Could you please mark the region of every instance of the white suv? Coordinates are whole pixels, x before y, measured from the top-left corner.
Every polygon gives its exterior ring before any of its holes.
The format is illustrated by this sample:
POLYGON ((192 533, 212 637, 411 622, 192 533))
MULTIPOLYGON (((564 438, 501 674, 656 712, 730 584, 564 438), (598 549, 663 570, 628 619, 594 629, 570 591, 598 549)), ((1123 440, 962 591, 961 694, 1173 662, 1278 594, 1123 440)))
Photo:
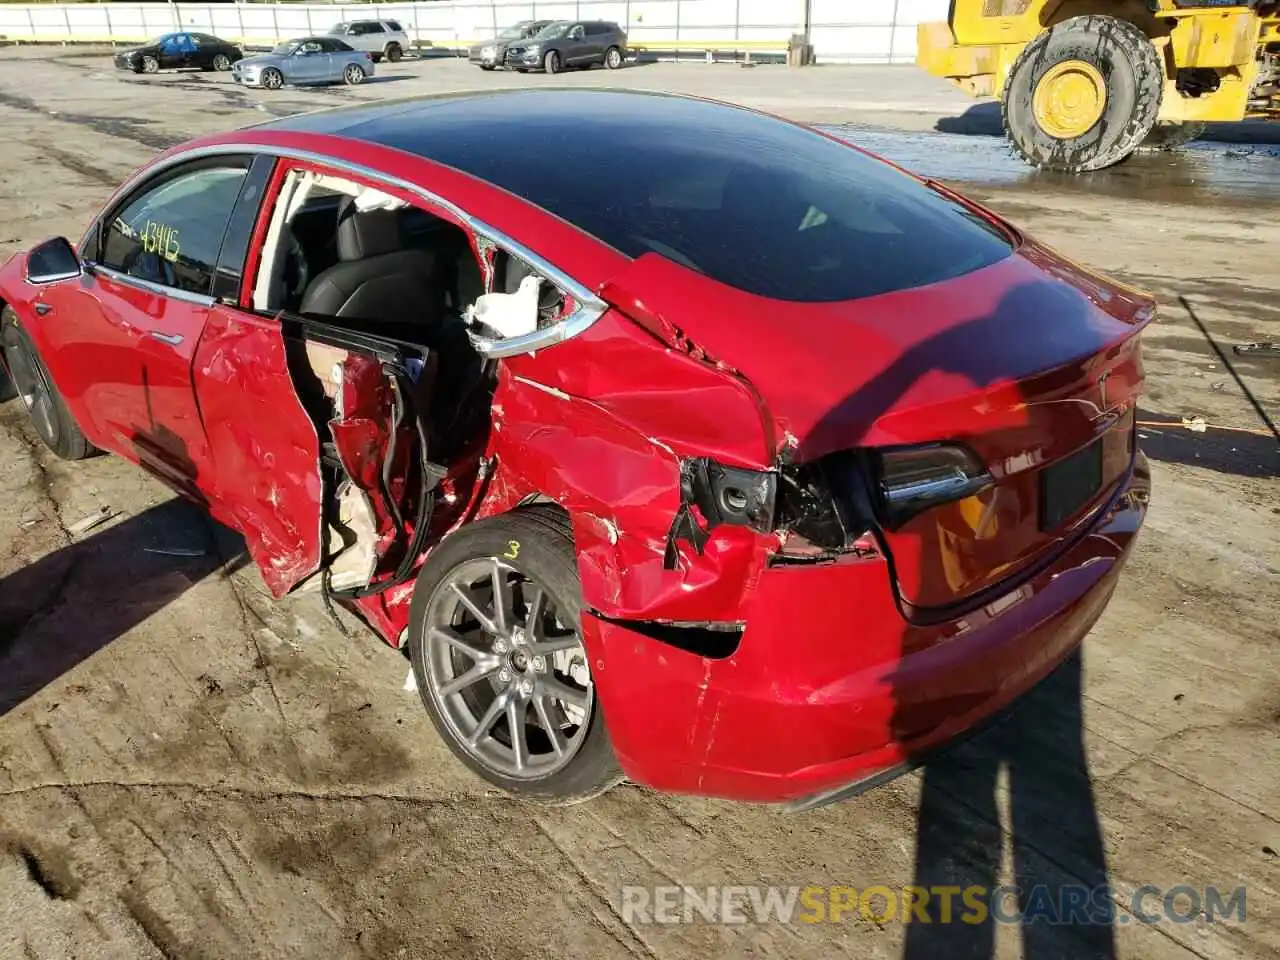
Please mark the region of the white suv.
POLYGON ((328 32, 327 36, 340 38, 352 48, 369 53, 376 63, 384 57, 391 62, 399 62, 409 45, 409 39, 400 23, 394 20, 355 20, 336 24, 328 32))

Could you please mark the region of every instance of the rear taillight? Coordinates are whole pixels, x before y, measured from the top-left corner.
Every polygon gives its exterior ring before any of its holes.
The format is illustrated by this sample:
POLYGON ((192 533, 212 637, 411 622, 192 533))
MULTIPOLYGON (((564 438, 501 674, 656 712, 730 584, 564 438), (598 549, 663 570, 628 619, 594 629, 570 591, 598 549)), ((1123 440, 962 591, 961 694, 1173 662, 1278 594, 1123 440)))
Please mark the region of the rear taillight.
POLYGON ((364 55, 366 59, 367 60, 371 62, 372 62, 372 57, 371 53, 367 52, 366 51, 364 55))
POLYGON ((964 445, 943 443, 914 447, 884 449, 878 452, 878 492, 886 526, 893 529, 923 511, 939 505, 964 499, 975 494, 992 484, 993 480, 984 463, 964 445))

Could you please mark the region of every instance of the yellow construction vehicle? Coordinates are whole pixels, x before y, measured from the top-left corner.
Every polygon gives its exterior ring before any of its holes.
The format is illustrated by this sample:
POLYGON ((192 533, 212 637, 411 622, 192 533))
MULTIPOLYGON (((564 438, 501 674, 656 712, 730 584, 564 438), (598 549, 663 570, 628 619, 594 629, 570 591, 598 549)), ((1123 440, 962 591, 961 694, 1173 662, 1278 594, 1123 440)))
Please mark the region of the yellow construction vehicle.
POLYGON ((919 25, 917 64, 934 74, 952 80, 973 95, 1000 98, 1005 132, 1016 151, 1032 165, 1065 172, 1095 171, 1119 162, 1141 146, 1174 146, 1199 136, 1206 122, 1237 121, 1251 117, 1280 119, 1280 0, 952 0, 949 21, 919 25))

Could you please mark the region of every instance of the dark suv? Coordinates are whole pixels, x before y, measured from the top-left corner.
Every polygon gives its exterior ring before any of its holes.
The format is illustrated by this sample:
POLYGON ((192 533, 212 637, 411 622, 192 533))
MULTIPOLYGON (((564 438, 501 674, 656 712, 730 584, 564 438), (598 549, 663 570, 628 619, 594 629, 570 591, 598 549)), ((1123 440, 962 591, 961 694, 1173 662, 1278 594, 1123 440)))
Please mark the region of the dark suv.
POLYGON ((523 72, 533 69, 542 69, 548 73, 556 73, 565 68, 587 69, 596 64, 602 64, 611 69, 618 69, 625 64, 627 35, 616 23, 603 21, 556 21, 549 24, 528 40, 511 44, 506 50, 505 67, 523 72))

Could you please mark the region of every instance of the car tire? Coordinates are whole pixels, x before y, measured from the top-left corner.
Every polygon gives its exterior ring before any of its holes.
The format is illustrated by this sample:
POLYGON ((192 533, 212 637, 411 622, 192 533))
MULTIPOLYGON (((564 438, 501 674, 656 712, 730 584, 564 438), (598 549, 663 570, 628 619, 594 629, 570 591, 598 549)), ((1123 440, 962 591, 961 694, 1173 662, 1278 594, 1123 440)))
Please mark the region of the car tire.
POLYGON ((403 57, 403 50, 400 44, 392 42, 386 47, 385 56, 388 61, 394 63, 399 62, 403 57))
POLYGON ((219 72, 225 72, 231 70, 232 63, 229 57, 225 54, 219 53, 212 58, 212 65, 213 69, 219 72))
POLYGON ((481 64, 480 67, 481 70, 487 72, 491 72, 496 69, 494 65, 489 65, 481 64))
POLYGON ((625 65, 625 59, 620 49, 616 46, 612 46, 606 51, 604 59, 604 64, 608 69, 613 70, 619 69, 625 65))
POLYGON ((1067 19, 1035 38, 1016 59, 1005 85, 1002 106, 1005 133, 1017 153, 1030 164, 1044 169, 1070 173, 1095 172, 1127 158, 1152 130, 1158 118, 1164 82, 1164 71, 1155 47, 1139 27, 1114 17, 1091 15, 1067 19))
POLYGON ((283 75, 279 69, 272 67, 268 67, 262 71, 259 80, 262 87, 269 90, 278 90, 282 88, 284 84, 284 79, 283 75))
POLYGON ((557 509, 538 506, 466 525, 437 546, 418 575, 412 599, 408 646, 418 689, 431 720, 451 751, 470 769, 491 784, 525 798, 567 805, 597 796, 623 780, 590 676, 590 662, 581 643, 581 590, 568 518, 557 509), (489 620, 511 625, 504 631, 488 632, 471 610, 474 605, 489 620), (499 616, 492 601, 498 595, 508 598, 499 616), (539 629, 525 632, 535 621, 534 608, 539 629), (538 642, 558 645, 556 653, 538 642), (459 589, 467 593, 469 601, 460 600, 459 589))
POLYGON ((148 55, 141 58, 140 65, 142 73, 149 74, 157 73, 159 69, 159 62, 157 58, 148 55))
POLYGON ((352 86, 360 84, 366 77, 365 71, 357 63, 350 63, 344 69, 343 76, 343 80, 346 85, 352 86))
POLYGON ((553 50, 546 53, 543 63, 544 71, 548 74, 556 74, 561 71, 562 65, 560 56, 557 51, 553 50))
POLYGON ((45 446, 58 457, 65 460, 82 460, 98 451, 85 437, 72 417, 29 335, 22 326, 16 313, 7 306, 0 314, 0 345, 15 391, 23 401, 34 429, 45 446))

